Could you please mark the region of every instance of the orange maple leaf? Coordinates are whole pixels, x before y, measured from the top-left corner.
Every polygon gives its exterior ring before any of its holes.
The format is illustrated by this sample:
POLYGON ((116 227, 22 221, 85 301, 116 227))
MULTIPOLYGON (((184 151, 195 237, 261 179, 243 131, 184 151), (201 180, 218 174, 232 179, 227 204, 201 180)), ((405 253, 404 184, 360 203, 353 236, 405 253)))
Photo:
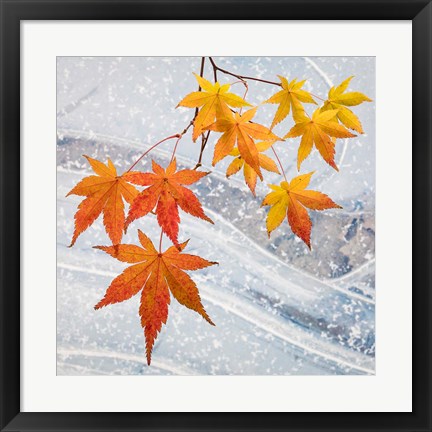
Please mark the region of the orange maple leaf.
POLYGON ((115 166, 109 158, 107 165, 99 161, 85 156, 96 174, 86 177, 77 184, 66 196, 72 195, 85 196, 86 198, 79 204, 78 209, 75 215, 75 228, 70 247, 74 245, 78 236, 88 228, 99 216, 103 211, 103 222, 107 233, 113 244, 120 243, 122 238, 125 220, 123 198, 130 204, 138 194, 138 190, 133 186, 126 182, 124 175, 118 176, 115 166))
POLYGON ((153 346, 158 334, 168 318, 168 307, 170 303, 170 292, 179 303, 197 312, 208 322, 212 325, 214 324, 203 307, 197 286, 185 271, 202 269, 218 263, 208 261, 198 256, 181 253, 186 246, 188 242, 182 243, 178 249, 172 246, 162 253, 158 252, 149 238, 142 232, 138 230, 139 239, 142 247, 130 244, 122 244, 111 246, 94 246, 120 261, 132 264, 111 282, 102 300, 96 304, 95 309, 127 300, 142 291, 139 312, 146 341, 146 351, 147 361, 150 366, 153 346))
POLYGON ((272 190, 264 199, 261 206, 271 206, 267 216, 266 224, 269 238, 272 231, 278 227, 286 216, 293 233, 295 234, 305 242, 307 246, 311 249, 310 240, 312 224, 306 208, 313 210, 323 210, 333 208, 343 208, 335 203, 326 195, 320 192, 311 190, 305 190, 309 183, 313 172, 307 174, 298 176, 292 179, 290 183, 286 181, 282 181, 280 185, 268 185, 272 190))
POLYGON ((322 112, 318 109, 313 113, 312 118, 305 115, 304 111, 299 111, 296 119, 296 123, 283 139, 302 136, 301 142, 298 150, 297 167, 299 171, 301 164, 310 153, 314 144, 325 161, 338 172, 338 168, 334 162, 335 149, 335 140, 332 138, 347 138, 357 136, 350 132, 343 126, 337 123, 336 116, 339 110, 330 110, 322 112))
MULTIPOLYGON (((241 156, 238 148, 235 148, 228 154, 235 157, 228 167, 225 175, 228 177, 237 173, 242 167, 245 181, 252 193, 255 197, 255 191, 257 180, 257 174, 244 160, 241 156)), ((271 147, 274 141, 265 142, 256 143, 258 154, 259 163, 260 167, 268 171, 278 173, 279 175, 279 170, 275 162, 269 157, 261 153, 263 152, 271 147)))
POLYGON ((244 160, 257 174, 261 180, 263 179, 260 167, 258 151, 254 139, 260 139, 266 141, 275 141, 280 139, 269 129, 259 124, 250 122, 250 120, 256 115, 257 107, 247 111, 242 115, 238 113, 227 113, 226 116, 218 120, 214 123, 204 128, 205 129, 223 133, 219 139, 215 147, 213 160, 212 164, 214 165, 229 154, 233 149, 236 143, 240 154, 244 160))
POLYGON ((153 160, 152 163, 153 173, 132 172, 125 174, 125 178, 130 182, 142 186, 149 186, 137 195, 130 207, 125 226, 126 230, 131 222, 149 213, 156 207, 157 220, 163 231, 172 241, 177 246, 178 244, 178 236, 180 219, 178 205, 184 211, 194 216, 205 220, 213 224, 213 220, 206 216, 198 199, 192 191, 182 185, 189 185, 196 182, 209 173, 186 169, 176 172, 176 161, 175 157, 165 170, 153 160))
POLYGON ((194 121, 193 140, 194 142, 202 132, 204 127, 209 125, 214 122, 215 118, 221 116, 230 111, 230 107, 239 108, 251 105, 239 96, 229 92, 230 84, 225 84, 221 86, 219 82, 213 84, 201 76, 194 74, 202 90, 197 92, 193 92, 189 94, 179 102, 178 106, 193 108, 199 108, 199 112, 194 121))

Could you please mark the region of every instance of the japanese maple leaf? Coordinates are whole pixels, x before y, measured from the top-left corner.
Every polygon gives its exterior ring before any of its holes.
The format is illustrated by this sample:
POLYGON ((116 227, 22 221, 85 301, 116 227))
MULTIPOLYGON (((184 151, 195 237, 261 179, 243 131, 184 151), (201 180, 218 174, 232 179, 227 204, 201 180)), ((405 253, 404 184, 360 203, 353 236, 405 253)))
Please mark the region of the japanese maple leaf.
POLYGON ((336 109, 338 110, 336 117, 338 120, 348 128, 356 131, 359 133, 364 133, 361 123, 357 116, 349 109, 345 106, 356 106, 366 101, 371 102, 372 100, 365 95, 359 92, 353 92, 345 93, 346 90, 350 82, 353 77, 349 77, 338 86, 336 87, 332 87, 329 91, 328 98, 321 109, 322 112, 336 109))
POLYGON ((296 123, 283 139, 302 136, 301 142, 298 150, 297 165, 299 171, 301 164, 311 152, 314 144, 325 161, 333 168, 338 171, 337 167, 334 160, 335 150, 335 141, 331 138, 347 138, 357 136, 350 132, 343 126, 337 123, 335 118, 339 110, 331 110, 322 112, 318 108, 310 119, 304 112, 300 113, 296 123))
POLYGON ((214 223, 211 219, 205 215, 201 204, 195 194, 183 186, 193 184, 209 173, 186 169, 176 172, 176 161, 175 157, 165 170, 153 160, 152 162, 153 173, 134 172, 128 173, 126 177, 129 182, 142 186, 149 186, 137 195, 130 207, 129 211, 125 224, 125 230, 131 222, 149 213, 155 208, 158 222, 164 232, 172 241, 176 245, 178 245, 178 240, 179 224, 180 220, 178 206, 185 212, 209 222, 214 223))
POLYGON ((85 196, 86 198, 79 204, 78 209, 75 215, 75 228, 70 247, 74 245, 79 235, 87 229, 99 216, 103 211, 103 222, 107 233, 113 244, 120 243, 122 238, 125 220, 123 199, 130 204, 138 194, 138 190, 126 181, 124 175, 118 176, 115 166, 109 158, 107 165, 99 161, 85 156, 96 174, 86 177, 77 184, 66 196, 72 195, 85 196))
POLYGON ((230 84, 221 85, 217 82, 213 84, 201 76, 194 74, 202 90, 197 92, 192 92, 179 102, 178 106, 193 108, 199 108, 199 112, 194 121, 193 140, 194 142, 203 131, 204 127, 209 125, 214 122, 215 118, 225 113, 230 112, 230 107, 237 108, 252 106, 239 96, 229 92, 230 84))
POLYGON ((200 296, 196 284, 184 270, 198 270, 218 263, 208 261, 198 256, 181 253, 186 246, 187 242, 181 243, 180 250, 172 246, 162 253, 158 252, 149 238, 138 229, 139 240, 142 246, 127 244, 122 244, 111 246, 94 246, 120 261, 132 264, 111 282, 102 300, 96 305, 95 309, 127 300, 142 291, 139 312, 146 341, 146 351, 147 361, 150 366, 153 345, 162 326, 167 321, 170 292, 179 303, 197 312, 212 325, 214 324, 207 314, 201 302, 200 296))
POLYGON ((305 80, 299 82, 295 79, 290 82, 284 77, 278 75, 282 86, 282 90, 273 95, 273 96, 264 102, 265 103, 280 104, 276 112, 275 116, 271 125, 271 129, 286 118, 292 108, 293 116, 296 116, 296 112, 304 110, 302 103, 309 103, 316 104, 311 94, 307 91, 300 89, 304 86, 305 80))
POLYGON ((261 180, 263 179, 260 167, 258 152, 254 139, 258 139, 266 141, 275 141, 280 139, 267 128, 259 124, 250 122, 251 119, 255 116, 257 108, 254 108, 247 111, 242 115, 236 112, 233 116, 231 112, 211 125, 204 128, 205 129, 223 133, 219 139, 215 147, 213 160, 212 164, 214 165, 229 154, 233 149, 236 143, 240 154, 243 159, 257 174, 261 180))
MULTIPOLYGON (((255 191, 257 180, 257 174, 244 160, 241 156, 238 148, 235 148, 228 154, 235 157, 228 167, 226 173, 227 178, 236 173, 242 168, 245 181, 254 196, 255 196, 255 191)), ((272 146, 274 141, 264 142, 256 143, 258 153, 258 159, 260 167, 268 171, 274 172, 279 174, 278 168, 275 162, 269 157, 262 153, 272 146)))
POLYGON ((323 210, 333 208, 343 208, 335 203, 326 195, 320 192, 311 190, 305 190, 309 183, 313 172, 307 174, 298 176, 292 179, 290 183, 286 181, 282 181, 280 185, 268 185, 272 190, 264 199, 261 206, 271 206, 267 216, 266 224, 269 237, 272 231, 278 227, 286 216, 293 233, 303 240, 307 246, 311 249, 310 240, 312 223, 308 214, 307 209, 316 210, 323 210))

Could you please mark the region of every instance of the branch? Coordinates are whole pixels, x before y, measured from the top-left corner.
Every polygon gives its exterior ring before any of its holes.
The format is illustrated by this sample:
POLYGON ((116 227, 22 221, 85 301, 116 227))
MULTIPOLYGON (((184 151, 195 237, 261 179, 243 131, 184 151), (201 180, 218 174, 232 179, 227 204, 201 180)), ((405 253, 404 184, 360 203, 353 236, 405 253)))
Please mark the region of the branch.
MULTIPOLYGON (((214 73, 215 79, 216 82, 217 80, 217 74, 216 76, 217 71, 219 71, 223 73, 234 77, 240 80, 246 87, 247 89, 247 84, 245 80, 252 80, 269 84, 274 85, 281 87, 282 85, 279 83, 254 77, 245 76, 243 75, 239 75, 224 69, 218 66, 214 61, 212 57, 208 57, 212 65, 214 73)), ((321 97, 311 93, 312 96, 323 101, 327 100, 322 98, 321 97)))
MULTIPOLYGON (((200 76, 203 77, 204 70, 205 58, 206 57, 202 57, 201 59, 200 76)), ((199 109, 198 110, 198 106, 195 110, 195 113, 193 121, 197 117, 199 109)), ((199 84, 198 88, 198 92, 202 91, 201 90, 201 86, 199 84)))
POLYGON ((209 57, 209 59, 211 63, 213 68, 214 82, 216 83, 218 81, 217 74, 218 67, 217 67, 212 58, 213 57, 209 57))
POLYGON ((210 135, 211 130, 207 131, 207 135, 205 137, 203 133, 202 136, 202 140, 200 152, 199 157, 197 163, 193 169, 194 170, 198 169, 202 164, 202 160, 203 154, 204 151, 210 135))
MULTIPOLYGON (((238 79, 245 87, 245 93, 243 98, 245 98, 248 92, 249 87, 246 80, 252 80, 274 85, 281 87, 281 84, 276 82, 266 80, 254 77, 245 76, 236 74, 226 70, 217 66, 212 57, 209 57, 209 60, 212 66, 213 70, 214 77, 214 81, 217 82, 217 72, 219 71, 223 73, 234 77, 238 79)), ((201 166, 202 162, 203 153, 207 144, 210 134, 209 130, 206 135, 207 136, 202 135, 202 142, 199 156, 198 161, 194 169, 195 170, 201 166)), ((201 71, 203 71, 203 60, 202 63, 202 67, 201 71)))
POLYGON ((214 73, 215 81, 217 81, 217 71, 219 71, 223 73, 234 77, 238 79, 244 83, 246 79, 247 80, 252 80, 269 84, 274 85, 281 87, 281 84, 276 82, 271 81, 262 79, 255 77, 246 76, 233 73, 217 66, 212 57, 208 57, 212 65, 214 73))
MULTIPOLYGON (((201 167, 203 154, 209 138, 211 131, 209 130, 206 135, 202 134, 201 137, 201 147, 197 163, 193 169, 195 170, 201 167)), ((215 84, 217 81, 217 70, 213 61, 211 57, 209 57, 211 64, 212 62, 214 78, 215 84)), ((201 76, 203 76, 204 63, 205 57, 202 58, 201 69, 201 76)), ((246 82, 246 93, 248 88, 246 82)), ((240 81, 244 82, 244 79, 240 81)), ((197 111, 198 113, 198 108, 197 111)))

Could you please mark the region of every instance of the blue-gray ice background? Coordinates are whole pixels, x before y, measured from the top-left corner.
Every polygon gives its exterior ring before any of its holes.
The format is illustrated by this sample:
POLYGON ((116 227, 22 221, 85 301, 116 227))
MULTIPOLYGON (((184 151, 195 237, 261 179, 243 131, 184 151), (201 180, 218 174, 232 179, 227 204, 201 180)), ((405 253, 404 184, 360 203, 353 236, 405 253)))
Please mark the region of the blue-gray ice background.
MULTIPOLYGON (((57 60, 57 212, 58 281, 57 286, 57 370, 59 375, 193 375, 254 375, 373 374, 375 369, 375 203, 375 103, 365 103, 353 109, 362 122, 366 134, 349 140, 338 140, 336 157, 339 173, 328 167, 315 151, 303 164, 302 172, 316 171, 310 186, 330 195, 344 209, 313 213, 312 253, 295 237, 285 222, 268 240, 265 228, 266 209, 260 209, 260 203, 268 189, 266 183, 258 185, 256 200, 249 192, 240 173, 228 180, 224 173, 230 158, 210 169, 211 156, 217 134, 213 133, 204 160, 204 167, 213 173, 192 187, 216 225, 182 214, 180 240, 191 238, 188 251, 219 262, 219 266, 191 273, 199 287, 204 306, 217 327, 210 326, 197 314, 185 308, 172 299, 168 319, 155 344, 151 368, 145 364, 144 339, 138 314, 139 297, 94 312, 93 307, 103 295, 109 284, 126 266, 91 246, 110 244, 100 220, 80 236, 74 248, 67 248, 73 232, 73 217, 80 197, 64 197, 76 183, 91 172, 83 154, 105 161, 109 156, 121 172, 153 143, 184 128, 193 116, 193 109, 175 108, 180 99, 198 87, 192 72, 199 72, 200 58, 92 58, 62 57, 57 60)), ((293 58, 251 58, 215 58, 220 66, 235 72, 277 81, 277 74, 308 80, 304 88, 324 98, 332 85, 354 74, 349 90, 359 90, 375 100, 375 58, 293 58)), ((275 144, 290 178, 296 174, 295 162, 299 138, 275 144)), ((157 243, 160 231, 154 217, 150 215, 131 226, 123 242, 137 243, 137 228, 141 228, 157 243)), ((177 153, 179 166, 194 167, 200 144, 191 142, 190 133, 181 140, 177 153)), ((269 97, 279 88, 250 81, 248 100, 256 105, 269 97)), ((175 141, 168 141, 150 154, 165 165, 175 141)), ((259 109, 256 120, 269 125, 276 108, 274 104, 259 109)), ((274 129, 282 137, 292 125, 292 120, 286 120, 274 129)), ((280 182, 280 176, 265 172, 265 183, 280 182)), ((147 157, 138 168, 149 171, 151 158, 147 157)), ((242 96, 244 90, 242 84, 235 84, 231 89, 242 96)), ((220 82, 235 82, 234 78, 219 73, 220 82)), ((213 74, 207 62, 204 75, 211 80, 213 74)), ((305 105, 310 114, 313 106, 305 105)))

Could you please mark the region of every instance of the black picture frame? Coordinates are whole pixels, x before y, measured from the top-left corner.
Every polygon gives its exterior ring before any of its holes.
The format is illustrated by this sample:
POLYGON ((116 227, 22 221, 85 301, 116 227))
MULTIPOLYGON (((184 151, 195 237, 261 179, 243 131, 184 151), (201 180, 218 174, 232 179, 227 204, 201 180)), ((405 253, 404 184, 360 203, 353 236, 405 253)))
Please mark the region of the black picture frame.
MULTIPOLYGON (((0 264, 1 292, 0 421, 0 431, 181 431, 418 431, 431 431, 431 361, 431 183, 432 175, 431 152, 431 124, 432 6, 430 1, 418 0, 213 0, 206 1, 175 0, 0 0, 1 26, 1 47, 0 188, 1 210, 0 223, 1 255, 0 264), (38 413, 20 412, 20 20, 126 20, 131 19, 177 19, 304 20, 413 20, 413 233, 413 413, 38 413)), ((389 42, 389 49, 398 50, 389 42)))

